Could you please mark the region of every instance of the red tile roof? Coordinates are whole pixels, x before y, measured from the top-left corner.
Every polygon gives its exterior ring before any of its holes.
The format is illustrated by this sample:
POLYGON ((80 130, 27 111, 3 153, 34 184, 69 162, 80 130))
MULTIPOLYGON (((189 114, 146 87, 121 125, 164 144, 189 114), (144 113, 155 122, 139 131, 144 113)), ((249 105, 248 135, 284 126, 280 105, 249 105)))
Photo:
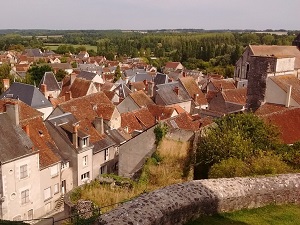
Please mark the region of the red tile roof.
POLYGON ((127 128, 129 134, 133 133, 136 130, 143 130, 142 126, 141 125, 138 121, 133 112, 129 112, 125 113, 122 113, 121 116, 121 127, 126 130, 127 128))
POLYGON ((142 125, 147 129, 155 125, 156 123, 155 117, 153 116, 147 108, 142 108, 133 112, 135 116, 142 125))
POLYGON ((153 104, 147 106, 150 113, 158 120, 163 120, 171 117, 175 110, 175 108, 171 107, 164 106, 153 104))
POLYGON ((84 96, 88 94, 88 91, 93 84, 93 82, 92 81, 78 78, 76 78, 70 87, 69 91, 72 93, 72 98, 76 98, 84 96))
POLYGON ((226 102, 236 103, 237 104, 244 105, 246 104, 247 90, 246 88, 241 88, 237 89, 232 89, 222 90, 222 93, 223 97, 226 102))
POLYGON ((270 103, 266 103, 264 104, 258 108, 255 112, 256 115, 260 116, 264 116, 270 114, 287 110, 288 108, 285 107, 285 105, 274 104, 270 103))
POLYGON ((300 141, 300 128, 299 130, 300 124, 300 108, 286 108, 288 109, 277 112, 272 113, 265 115, 261 115, 262 118, 267 122, 277 126, 279 128, 280 134, 281 139, 287 144, 292 144, 295 142, 300 141))
POLYGON ((180 62, 167 62, 165 66, 165 68, 170 68, 175 69, 179 66, 177 65, 180 65, 180 62))
POLYGON ((182 84, 187 91, 190 97, 194 100, 197 105, 206 105, 208 104, 207 100, 205 96, 198 86, 193 77, 183 77, 179 79, 182 84))
POLYGON ((196 131, 200 129, 201 121, 199 120, 194 120, 192 116, 185 112, 186 113, 179 114, 178 116, 171 118, 166 121, 168 125, 175 129, 177 128, 185 130, 194 131, 196 131))
POLYGON ((129 94, 130 96, 139 107, 145 107, 151 104, 155 104, 154 103, 149 96, 148 96, 144 93, 145 92, 141 90, 139 91, 133 92, 129 94))
POLYGON ((210 80, 211 82, 217 90, 226 89, 236 89, 235 84, 233 79, 212 79, 210 80))

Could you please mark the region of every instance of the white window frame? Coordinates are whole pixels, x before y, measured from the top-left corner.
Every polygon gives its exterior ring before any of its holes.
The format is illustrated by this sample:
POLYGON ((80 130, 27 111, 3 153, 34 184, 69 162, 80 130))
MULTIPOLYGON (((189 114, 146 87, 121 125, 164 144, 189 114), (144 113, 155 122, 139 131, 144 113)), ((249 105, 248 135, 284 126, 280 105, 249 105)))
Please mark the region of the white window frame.
POLYGON ((89 171, 81 175, 81 181, 84 181, 89 180, 90 176, 90 172, 89 171))
POLYGON ((54 194, 60 193, 59 192, 59 184, 58 183, 54 185, 54 194))
POLYGON ((109 159, 109 148, 108 148, 104 150, 104 161, 108 161, 109 159))
POLYGON ((26 164, 22 165, 20 167, 20 179, 24 179, 24 178, 28 177, 28 165, 26 164))
POLYGON ((52 198, 51 191, 51 186, 45 189, 44 190, 44 201, 48 200, 52 198))
POLYGON ((29 203, 30 201, 29 189, 27 189, 21 192, 21 204, 23 205, 29 203))
POLYGON ((58 174, 58 165, 57 164, 51 167, 50 168, 50 173, 51 177, 56 177, 58 174))
POLYGON ((82 161, 83 159, 82 164, 83 162, 83 167, 89 166, 88 165, 88 155, 84 155, 86 156, 83 156, 82 161))

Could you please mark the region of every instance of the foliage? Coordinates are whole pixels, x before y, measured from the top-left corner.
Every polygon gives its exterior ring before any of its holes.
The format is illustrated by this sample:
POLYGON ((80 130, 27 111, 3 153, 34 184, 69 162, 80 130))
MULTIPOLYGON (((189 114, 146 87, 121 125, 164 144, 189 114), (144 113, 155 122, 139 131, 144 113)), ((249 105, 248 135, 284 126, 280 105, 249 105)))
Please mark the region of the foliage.
POLYGON ((195 171, 195 178, 208 178, 209 169, 215 164, 227 159, 232 158, 241 159, 239 160, 245 161, 251 157, 256 155, 261 151, 275 150, 279 142, 279 138, 277 129, 270 125, 265 124, 263 120, 251 113, 243 114, 228 115, 215 121, 215 125, 206 130, 206 132, 204 136, 200 138, 197 146, 196 161, 197 165, 195 171))
POLYGON ((219 163, 214 164, 209 171, 209 178, 221 178, 240 177, 249 176, 251 173, 251 171, 248 165, 243 160, 235 158, 230 158, 223 160, 219 163))
POLYGON ((154 131, 156 139, 156 144, 158 145, 165 136, 166 135, 168 131, 168 127, 167 125, 163 123, 160 123, 155 127, 154 131))
POLYGON ((28 71, 29 75, 30 73, 31 79, 35 84, 39 84, 45 73, 46 72, 48 72, 53 71, 52 67, 47 64, 39 66, 38 65, 32 66, 28 71))
POLYGON ((77 212, 75 213, 75 217, 72 217, 72 224, 75 225, 80 225, 93 224, 100 215, 101 215, 100 208, 98 208, 93 202, 92 204, 91 210, 90 212, 86 212, 86 216, 84 213, 83 215, 77 212))
POLYGON ((114 82, 115 82, 121 78, 122 76, 120 67, 119 64, 116 68, 114 75, 114 82))
POLYGON ((67 74, 67 72, 61 69, 59 69, 56 73, 55 75, 58 82, 62 81, 63 79, 67 74))

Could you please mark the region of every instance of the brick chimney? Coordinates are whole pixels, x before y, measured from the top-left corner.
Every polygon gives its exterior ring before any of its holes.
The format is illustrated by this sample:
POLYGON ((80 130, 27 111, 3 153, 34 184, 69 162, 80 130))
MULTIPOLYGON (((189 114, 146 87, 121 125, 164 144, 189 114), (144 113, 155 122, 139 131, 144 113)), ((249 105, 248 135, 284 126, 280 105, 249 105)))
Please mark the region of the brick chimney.
POLYGON ((22 129, 26 132, 27 136, 31 137, 30 136, 30 128, 28 123, 27 125, 25 125, 22 129))
POLYGON ((95 129, 102 135, 104 134, 104 128, 103 117, 101 116, 99 117, 95 117, 94 124, 95 129))
POLYGON ((2 80, 3 82, 3 90, 6 91, 10 86, 10 80, 8 79, 4 79, 2 80))
POLYGON ((15 125, 19 125, 19 106, 17 102, 12 102, 10 103, 6 103, 6 112, 9 117, 15 124, 15 125))
POLYGON ((177 94, 175 95, 179 95, 179 87, 176 86, 176 88, 175 86, 173 91, 177 94))
POLYGON ((79 123, 75 123, 71 125, 73 126, 72 138, 72 143, 76 149, 77 147, 78 149, 78 133, 79 123))
POLYGON ((47 92, 47 85, 45 84, 41 84, 40 89, 41 93, 42 92, 45 96, 47 92))
POLYGON ((65 101, 68 101, 72 99, 72 93, 73 92, 69 91, 65 93, 65 101))

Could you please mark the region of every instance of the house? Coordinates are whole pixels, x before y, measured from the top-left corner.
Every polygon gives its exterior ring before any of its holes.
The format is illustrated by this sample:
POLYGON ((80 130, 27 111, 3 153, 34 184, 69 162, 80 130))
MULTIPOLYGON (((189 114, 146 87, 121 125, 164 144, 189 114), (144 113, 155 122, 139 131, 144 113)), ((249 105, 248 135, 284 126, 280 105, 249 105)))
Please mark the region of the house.
POLYGON ((246 105, 247 89, 245 88, 240 88, 236 89, 229 89, 221 90, 215 93, 215 95, 210 99, 208 107, 209 110, 226 114, 234 113, 244 111, 246 105))
POLYGON ((219 91, 225 89, 234 89, 236 88, 234 79, 230 78, 226 79, 220 79, 210 78, 207 85, 207 93, 211 91, 219 91))
POLYGON ((77 56, 79 59, 84 59, 89 58, 89 53, 86 51, 80 51, 77 56))
POLYGON ((171 83, 156 85, 157 89, 155 97, 155 102, 157 105, 170 106, 178 105, 182 108, 187 112, 190 113, 191 111, 191 102, 192 100, 188 93, 180 82, 176 81, 177 82, 169 82, 171 83))
POLYGON ((57 81, 56 77, 53 72, 45 72, 44 76, 43 77, 40 82, 39 86, 39 90, 43 93, 46 98, 49 99, 49 97, 56 98, 59 96, 61 89, 57 81))
POLYGON ((206 98, 205 96, 198 86, 193 77, 183 77, 179 79, 179 81, 183 86, 189 95, 192 100, 191 111, 192 112, 196 112, 201 108, 205 109, 208 107, 208 103, 206 98))
POLYGON ((49 64, 50 68, 51 66, 55 74, 56 73, 58 72, 56 71, 62 70, 66 72, 68 74, 69 74, 73 73, 73 69, 74 70, 70 63, 54 63, 56 62, 49 64))
POLYGON ((92 72, 84 71, 82 70, 77 76, 77 78, 80 78, 91 81, 95 83, 103 84, 104 82, 101 76, 96 73, 92 72))
POLYGON ((146 95, 144 91, 143 90, 139 90, 141 91, 138 91, 130 93, 129 94, 118 106, 117 104, 117 108, 120 113, 130 112, 131 111, 136 110, 143 107, 147 107, 149 105, 154 104, 154 103, 150 97, 146 95))
POLYGON ((182 70, 184 69, 183 65, 179 62, 167 62, 163 69, 163 72, 167 74, 170 72, 174 72, 178 70, 182 70))
POLYGON ((294 57, 295 59, 294 69, 297 75, 300 71, 300 52, 297 46, 288 46, 266 45, 249 45, 236 63, 235 67, 234 76, 235 80, 239 81, 244 80, 248 80, 249 76, 249 72, 251 67, 252 66, 250 61, 252 56, 263 57, 263 56, 268 57, 284 58, 289 57, 294 57))
POLYGON ((44 119, 48 117, 52 111, 53 109, 52 105, 48 99, 41 93, 39 89, 32 85, 25 84, 23 83, 15 82, 11 84, 11 85, 5 92, 0 95, 0 99, 6 98, 19 99, 23 102, 32 107, 36 109, 44 114, 43 117, 44 119))
MULTIPOLYGON (((89 174, 91 179, 96 178, 99 174, 115 172, 117 161, 116 153, 117 155, 117 146, 113 139, 108 136, 105 132, 107 130, 120 128, 121 124, 121 118, 119 113, 114 105, 110 101, 102 91, 97 93, 79 98, 73 99, 69 101, 59 104, 50 117, 51 123, 55 125, 54 120, 59 118, 66 114, 72 114, 76 121, 80 121, 79 127, 84 133, 88 135, 92 150, 90 159, 92 164, 93 172, 89 174)), ((68 128, 70 131, 71 127, 68 128)))
POLYGON ((295 61, 295 57, 290 57, 280 58, 273 56, 250 56, 249 62, 250 68, 248 72, 248 81, 247 102, 246 109, 254 111, 257 109, 263 104, 267 102, 281 104, 287 104, 288 107, 291 104, 297 104, 293 100, 298 101, 292 98, 298 91, 297 89, 293 89, 293 85, 297 88, 298 83, 294 68, 295 61))
POLYGON ((153 104, 151 104, 147 106, 147 107, 150 113, 153 115, 157 122, 158 121, 159 121, 167 119, 179 115, 174 107, 170 107, 153 104))

